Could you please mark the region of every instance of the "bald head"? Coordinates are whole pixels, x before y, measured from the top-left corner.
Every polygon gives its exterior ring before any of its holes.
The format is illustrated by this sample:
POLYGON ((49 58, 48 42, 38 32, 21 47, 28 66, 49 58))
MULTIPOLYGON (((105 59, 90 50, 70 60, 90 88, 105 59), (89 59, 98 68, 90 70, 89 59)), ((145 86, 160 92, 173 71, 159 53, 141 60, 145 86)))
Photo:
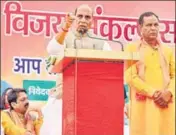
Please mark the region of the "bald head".
POLYGON ((81 5, 77 8, 75 10, 75 16, 79 10, 89 10, 87 11, 91 12, 91 13, 93 17, 93 10, 90 6, 86 4, 83 4, 81 5))

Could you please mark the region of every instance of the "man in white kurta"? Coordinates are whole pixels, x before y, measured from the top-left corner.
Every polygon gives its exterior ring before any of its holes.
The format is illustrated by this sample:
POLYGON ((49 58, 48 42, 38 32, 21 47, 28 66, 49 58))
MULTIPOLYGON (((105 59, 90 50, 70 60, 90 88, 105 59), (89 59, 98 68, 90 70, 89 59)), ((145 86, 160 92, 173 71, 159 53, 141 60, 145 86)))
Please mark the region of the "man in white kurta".
MULTIPOLYGON (((49 43, 47 47, 47 52, 49 53, 50 57, 50 59, 46 62, 48 63, 48 67, 51 67, 54 63, 56 57, 65 55, 64 54, 64 48, 86 49, 107 50, 111 51, 111 49, 108 43, 102 40, 96 39, 96 35, 90 30, 93 19, 93 12, 91 8, 87 5, 80 5, 75 11, 75 16, 72 16, 69 14, 66 15, 65 21, 64 25, 61 30, 49 43), (73 20, 75 23, 75 28, 70 30, 70 27, 73 25, 73 20)), ((61 135, 62 133, 62 102, 61 98, 58 98, 58 96, 52 96, 52 94, 50 94, 48 102, 44 108, 43 110, 44 116, 44 121, 43 125, 41 129, 41 135, 61 135)), ((56 94, 61 95, 60 92, 55 91, 57 92, 53 92, 53 94, 58 93, 56 94)), ((57 83, 62 83, 62 79, 57 83)))

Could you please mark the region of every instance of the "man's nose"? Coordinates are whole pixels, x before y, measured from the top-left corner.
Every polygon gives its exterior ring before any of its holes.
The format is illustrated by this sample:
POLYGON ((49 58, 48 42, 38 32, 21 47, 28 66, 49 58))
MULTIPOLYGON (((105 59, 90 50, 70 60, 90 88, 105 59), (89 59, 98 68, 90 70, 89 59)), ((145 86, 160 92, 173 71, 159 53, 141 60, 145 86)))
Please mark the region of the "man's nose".
POLYGON ((82 17, 81 20, 81 22, 86 22, 86 21, 85 17, 82 17))
POLYGON ((30 100, 26 99, 25 104, 27 104, 28 103, 29 105, 29 101, 30 100))
POLYGON ((156 26, 152 25, 151 28, 153 30, 157 29, 156 28, 156 26))

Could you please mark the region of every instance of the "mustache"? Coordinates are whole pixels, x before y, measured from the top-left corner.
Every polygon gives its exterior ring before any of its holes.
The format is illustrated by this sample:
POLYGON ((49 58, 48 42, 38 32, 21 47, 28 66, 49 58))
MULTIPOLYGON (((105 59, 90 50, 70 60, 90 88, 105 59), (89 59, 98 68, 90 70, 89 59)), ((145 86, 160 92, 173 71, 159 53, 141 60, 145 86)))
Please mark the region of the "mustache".
POLYGON ((29 103, 27 103, 23 106, 28 107, 29 105, 29 103))
POLYGON ((80 29, 77 31, 81 34, 83 34, 87 33, 88 29, 84 28, 80 29))

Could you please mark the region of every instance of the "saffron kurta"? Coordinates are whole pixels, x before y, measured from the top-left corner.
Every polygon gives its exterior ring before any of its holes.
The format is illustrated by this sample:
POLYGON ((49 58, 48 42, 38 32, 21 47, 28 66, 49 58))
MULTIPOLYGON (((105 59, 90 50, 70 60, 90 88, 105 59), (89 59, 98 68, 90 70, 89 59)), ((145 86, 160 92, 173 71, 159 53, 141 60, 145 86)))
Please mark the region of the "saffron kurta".
MULTIPOLYGON (((171 78, 168 88, 171 92, 173 95, 173 102, 169 104, 169 107, 165 109, 162 109, 157 106, 152 99, 147 98, 146 100, 140 101, 136 99, 136 93, 142 92, 147 93, 147 95, 151 96, 154 94, 155 90, 162 90, 163 88, 163 78, 162 71, 159 59, 159 54, 157 49, 153 49, 153 48, 149 46, 145 46, 144 62, 145 66, 145 74, 144 72, 145 81, 141 80, 138 74, 138 69, 137 71, 136 63, 134 62, 129 61, 125 63, 125 80, 130 87, 130 135, 174 135, 175 133, 175 78, 175 61, 174 54, 171 48, 170 48, 166 45, 162 45, 163 47, 163 52, 169 66, 170 80, 171 78)), ((128 45, 127 46, 125 50, 125 51, 130 52, 137 52, 137 45, 136 43, 132 43, 128 45)))
MULTIPOLYGON (((15 124, 7 113, 3 111, 1 111, 1 121, 4 131, 5 134, 8 135, 25 135, 26 129, 20 127, 16 125, 15 124)), ((41 118, 35 121, 34 122, 34 126, 36 135, 39 135, 40 133, 40 128, 43 122, 43 118, 41 118)))

